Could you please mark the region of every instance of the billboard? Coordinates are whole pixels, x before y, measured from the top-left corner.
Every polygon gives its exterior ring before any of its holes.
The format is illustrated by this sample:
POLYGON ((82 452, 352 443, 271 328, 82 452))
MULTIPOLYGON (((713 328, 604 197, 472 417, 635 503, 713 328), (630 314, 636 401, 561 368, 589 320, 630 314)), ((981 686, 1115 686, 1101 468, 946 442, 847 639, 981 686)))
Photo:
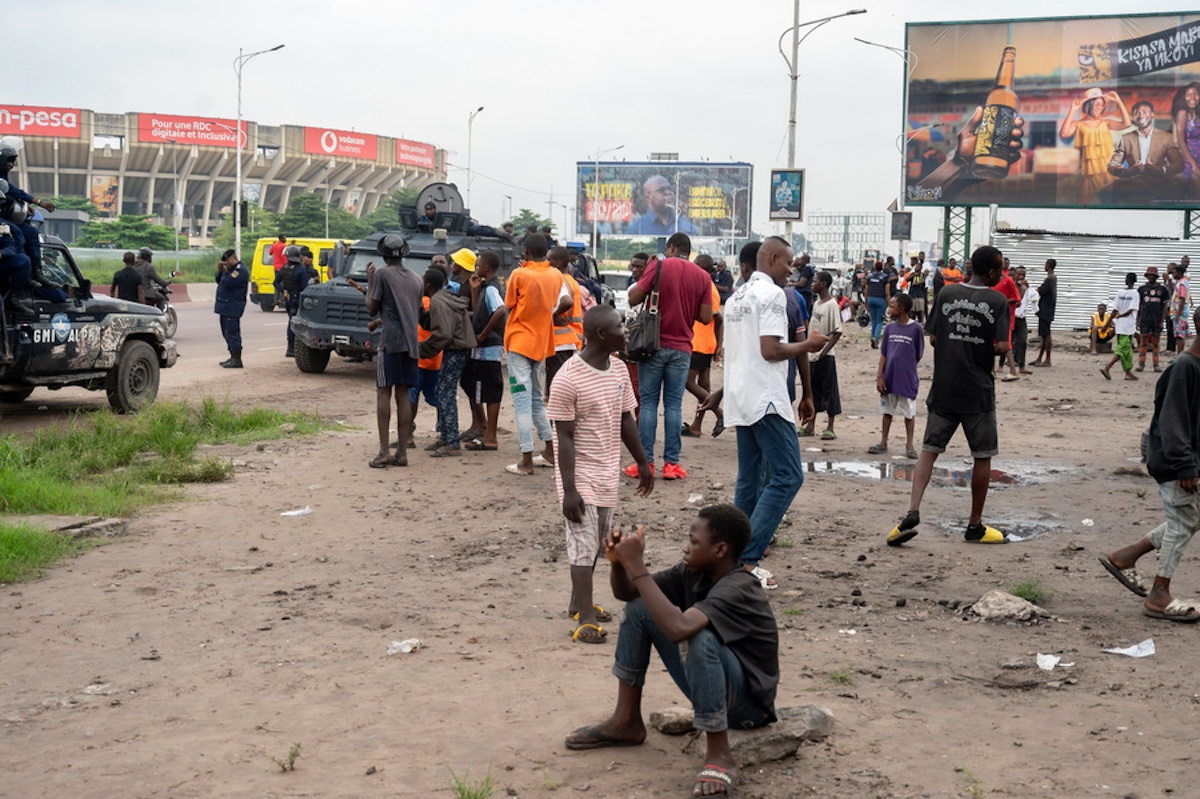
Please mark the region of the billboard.
POLYGON ((369 160, 375 160, 377 156, 378 140, 376 135, 329 129, 304 127, 304 152, 309 154, 369 160))
POLYGON ((1200 206, 1200 12, 1099 17, 947 23, 915 23, 906 26, 906 47, 915 55, 906 90, 905 127, 905 202, 909 205, 998 205, 1013 207, 1187 208, 1200 206))
MULTIPOLYGON (((234 132, 237 128, 237 121, 228 119, 141 113, 137 113, 137 141, 144 143, 169 143, 173 141, 180 144, 234 148, 238 145, 234 132)), ((248 123, 243 120, 241 130, 244 143, 248 123)))
POLYGON ((79 109, 71 109, 47 107, 34 107, 14 105, 0 105, 0 134, 7 134, 77 138, 81 136, 79 109))
POLYGON ((773 221, 803 220, 804 169, 771 170, 771 185, 769 219, 773 221))
POLYGON ((577 231, 591 231, 594 221, 600 234, 655 237, 669 235, 677 231, 698 237, 742 237, 748 236, 752 179, 752 167, 749 163, 663 162, 577 162, 577 231))
POLYGON ((434 145, 401 139, 396 139, 395 144, 395 160, 397 164, 405 164, 430 169, 435 169, 435 155, 436 149, 434 145))
POLYGON ((90 197, 91 201, 101 213, 110 216, 117 215, 118 177, 114 175, 93 175, 90 190, 90 197))

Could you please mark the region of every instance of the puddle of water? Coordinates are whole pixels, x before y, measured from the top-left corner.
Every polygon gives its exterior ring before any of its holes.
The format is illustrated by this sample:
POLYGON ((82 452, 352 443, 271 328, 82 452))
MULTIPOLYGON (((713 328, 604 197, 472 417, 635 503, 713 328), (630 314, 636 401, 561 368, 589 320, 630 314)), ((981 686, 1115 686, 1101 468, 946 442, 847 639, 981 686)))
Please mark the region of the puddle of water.
MULTIPOLYGON (((916 461, 863 461, 810 459, 805 462, 805 470, 811 474, 831 474, 877 480, 890 480, 912 482, 917 468, 916 461)), ((990 471, 990 485, 995 486, 1024 486, 1044 483, 1078 471, 1069 467, 1057 467, 1040 464, 1010 464, 1006 470, 994 469, 990 471)), ((969 488, 973 466, 969 463, 942 466, 935 464, 930 483, 935 486, 969 488)))
MULTIPOLYGON (((1011 517, 997 517, 985 514, 985 521, 991 526, 1008 534, 1010 543, 1017 543, 1050 534, 1060 532, 1064 527, 1061 523, 1011 517)), ((958 520, 953 522, 942 522, 937 526, 946 534, 957 539, 962 537, 965 520, 958 520)))

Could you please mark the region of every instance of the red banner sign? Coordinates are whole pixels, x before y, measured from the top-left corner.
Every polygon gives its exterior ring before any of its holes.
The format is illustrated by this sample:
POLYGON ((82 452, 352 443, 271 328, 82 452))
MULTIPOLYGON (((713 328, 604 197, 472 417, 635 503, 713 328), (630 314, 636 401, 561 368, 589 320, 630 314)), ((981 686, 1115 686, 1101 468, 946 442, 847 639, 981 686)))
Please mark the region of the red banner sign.
POLYGON ((0 105, 0 134, 10 134, 72 138, 81 137, 80 120, 80 111, 76 109, 6 105, 0 105))
MULTIPOLYGON (((164 143, 172 141, 182 144, 235 148, 238 143, 235 137, 236 124, 234 120, 215 118, 189 117, 138 113, 137 136, 139 142, 148 143, 164 143)), ((246 135, 247 123, 242 121, 242 137, 244 142, 246 135)))
POLYGON ((309 154, 372 160, 377 158, 378 140, 376 135, 337 130, 306 127, 304 131, 304 151, 309 154))
POLYGON ((433 145, 408 140, 396 139, 395 159, 397 164, 405 164, 430 169, 435 169, 435 155, 436 149, 433 145))

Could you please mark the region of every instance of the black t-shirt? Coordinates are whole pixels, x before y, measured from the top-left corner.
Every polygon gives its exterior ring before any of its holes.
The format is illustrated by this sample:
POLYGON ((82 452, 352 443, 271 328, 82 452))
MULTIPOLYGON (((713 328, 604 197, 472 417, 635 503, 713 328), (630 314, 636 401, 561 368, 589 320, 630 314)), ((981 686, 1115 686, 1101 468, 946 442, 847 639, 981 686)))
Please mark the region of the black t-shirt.
POLYGON ((769 716, 768 721, 775 721, 774 705, 779 677, 779 649, 778 628, 765 593, 757 578, 739 566, 713 584, 706 575, 690 571, 682 562, 674 567, 654 574, 655 581, 670 601, 682 610, 695 606, 707 616, 712 630, 737 658, 745 673, 751 695, 769 716))
POLYGON ((1039 305, 1038 316, 1052 321, 1055 317, 1057 297, 1057 277, 1051 273, 1045 279, 1039 289, 1039 305))
POLYGON ((1009 307, 1006 298, 994 289, 962 283, 946 285, 939 293, 930 313, 926 331, 934 337, 934 380, 927 399, 928 408, 943 414, 959 416, 988 412, 995 409, 994 382, 992 368, 995 361, 995 341, 1008 341, 1009 307))
POLYGON ((1157 283, 1153 284, 1144 284, 1138 288, 1140 302, 1138 316, 1138 323, 1139 331, 1145 333, 1155 333, 1161 328, 1165 310, 1169 304, 1170 294, 1164 285, 1157 283))
POLYGON ((868 298, 886 298, 886 286, 890 279, 889 273, 880 270, 869 273, 866 277, 868 298))
POLYGON ((907 294, 914 300, 920 300, 924 301, 927 297, 927 289, 924 275, 920 272, 914 272, 910 279, 907 294))
POLYGON ((142 276, 131 266, 126 266, 114 274, 112 286, 113 296, 119 299, 134 302, 138 302, 138 289, 143 283, 142 276))

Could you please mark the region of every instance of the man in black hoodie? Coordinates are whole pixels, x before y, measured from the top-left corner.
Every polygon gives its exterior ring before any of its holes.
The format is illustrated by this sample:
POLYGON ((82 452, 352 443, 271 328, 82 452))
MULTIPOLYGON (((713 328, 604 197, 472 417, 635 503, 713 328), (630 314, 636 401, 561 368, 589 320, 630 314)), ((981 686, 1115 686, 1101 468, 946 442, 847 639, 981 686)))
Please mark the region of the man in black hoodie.
POLYGON ((439 412, 439 437, 442 444, 430 453, 433 458, 460 455, 457 400, 459 382, 471 348, 476 346, 476 338, 470 317, 468 297, 445 289, 446 275, 439 269, 431 267, 424 274, 424 290, 430 301, 428 329, 431 335, 419 345, 421 358, 430 358, 442 351, 443 357, 436 393, 439 412))
MULTIPOLYGON (((1200 338, 1197 338, 1163 373, 1155 388, 1154 412, 1148 433, 1147 466, 1150 475, 1157 480, 1167 519, 1143 538, 1100 559, 1103 566, 1128 589, 1145 598, 1143 611, 1148 617, 1179 622, 1200 622, 1200 611, 1170 594, 1170 582, 1185 547, 1200 525, 1200 495, 1197 491, 1200 480, 1200 338), (1154 550, 1159 550, 1157 573, 1149 592, 1135 567, 1138 558, 1154 550)), ((1200 311, 1193 320, 1200 324, 1200 311)))

